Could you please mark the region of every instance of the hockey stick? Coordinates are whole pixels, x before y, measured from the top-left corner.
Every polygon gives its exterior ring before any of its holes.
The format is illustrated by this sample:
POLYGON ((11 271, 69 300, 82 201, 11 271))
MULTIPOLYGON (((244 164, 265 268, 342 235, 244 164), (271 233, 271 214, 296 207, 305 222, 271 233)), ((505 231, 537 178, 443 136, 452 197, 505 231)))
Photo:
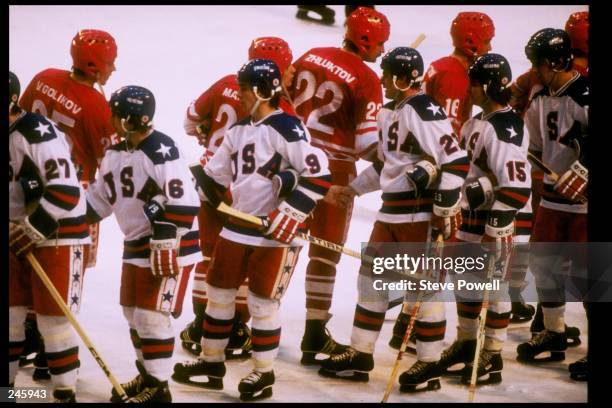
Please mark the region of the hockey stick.
MULTIPOLYGON (((468 402, 474 402, 479 357, 484 341, 483 341, 485 325, 489 301, 489 289, 484 290, 482 305, 479 317, 479 323, 478 332, 476 340, 476 347, 468 392, 468 402)), ((487 283, 491 282, 495 268, 495 257, 492 253, 488 255, 490 256, 487 274, 487 283)))
MULTIPOLYGON (((297 237, 316 245, 324 247, 333 251, 342 253, 361 260, 361 254, 358 252, 337 244, 303 233, 296 233, 297 237)), ((222 202, 221 202, 217 208, 218 210, 236 218, 264 227, 268 227, 267 221, 251 214, 247 214, 233 208, 222 202)))
MULTIPOLYGON (((411 311, 409 323, 407 327, 395 362, 384 394, 381 403, 386 403, 392 389, 399 368, 400 362, 407 347, 416 319, 422 303, 423 291, 419 291, 416 301, 411 311)), ((439 234, 436 241, 437 246, 437 250, 441 250, 443 243, 443 236, 439 234)))
MULTIPOLYGON (((548 175, 552 180, 555 184, 558 180, 560 176, 555 172, 537 157, 529 151, 528 154, 528 158, 535 164, 542 169, 544 173, 548 175)), ((578 201, 583 204, 587 203, 587 198, 581 194, 577 196, 578 201)))
POLYGON ((422 33, 420 33, 410 46, 410 48, 415 48, 415 49, 425 40, 426 36, 422 33))
POLYGON ((121 385, 116 379, 102 359, 91 341, 61 297, 54 285, 50 280, 48 276, 35 257, 32 253, 28 253, 26 257, 36 273, 43 283, 57 304, 81 338, 83 342, 89 350, 96 361, 102 369, 116 391, 119 395, 122 401, 126 401, 128 397, 121 385))

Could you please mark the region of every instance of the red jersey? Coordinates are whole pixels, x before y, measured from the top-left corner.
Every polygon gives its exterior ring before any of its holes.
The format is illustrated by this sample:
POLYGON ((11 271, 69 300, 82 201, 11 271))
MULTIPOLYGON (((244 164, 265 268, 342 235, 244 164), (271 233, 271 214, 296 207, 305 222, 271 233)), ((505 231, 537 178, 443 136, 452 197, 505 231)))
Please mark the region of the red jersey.
POLYGON ((382 91, 379 78, 359 57, 336 47, 310 49, 293 64, 296 69, 292 87, 288 91, 292 97, 296 112, 306 125, 312 137, 311 144, 325 151, 330 161, 330 170, 355 172, 355 161, 375 147, 378 140, 376 122, 376 116, 382 105, 382 91))
MULTIPOLYGON (((210 87, 189 105, 184 122, 184 128, 187 134, 193 136, 197 136, 197 127, 203 120, 207 119, 211 121, 211 126, 208 135, 205 155, 206 159, 210 159, 221 144, 226 130, 238 120, 240 120, 247 116, 247 113, 243 111, 240 105, 238 97, 238 92, 239 88, 236 75, 227 75, 219 80, 210 87)), ((281 97, 279 107, 285 112, 289 114, 296 115, 291 106, 285 99, 281 97)))
POLYGON ((77 169, 79 180, 91 182, 95 179, 96 170, 106 148, 119 141, 111 122, 111 111, 103 95, 91 86, 79 83, 70 77, 70 71, 55 69, 48 69, 41 72, 34 77, 21 97, 19 106, 30 112, 37 112, 51 119, 66 135, 71 148, 72 159, 77 169))
POLYGON ((459 60, 451 56, 447 56, 432 62, 426 73, 423 82, 423 89, 425 93, 431 97, 443 107, 452 124, 455 134, 459 137, 461 128, 466 121, 471 118, 472 104, 470 98, 470 81, 466 70, 459 60))

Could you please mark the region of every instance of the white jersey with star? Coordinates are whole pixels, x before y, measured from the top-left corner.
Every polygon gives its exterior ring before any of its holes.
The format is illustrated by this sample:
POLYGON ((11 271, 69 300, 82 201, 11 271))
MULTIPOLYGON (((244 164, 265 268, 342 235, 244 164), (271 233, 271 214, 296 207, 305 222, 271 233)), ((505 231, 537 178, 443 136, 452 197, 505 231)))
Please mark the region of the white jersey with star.
POLYGON ((467 173, 467 154, 459 145, 453 134, 452 125, 441 106, 425 93, 418 93, 394 105, 389 103, 379 112, 377 119, 379 132, 378 157, 384 164, 379 173, 383 204, 377 215, 377 220, 390 223, 419 222, 430 220, 433 204, 433 193, 438 190, 455 190, 460 188, 467 173), (417 197, 412 186, 407 180, 406 172, 421 160, 428 160, 435 164, 440 174, 439 182, 417 197))
MULTIPOLYGON (((589 89, 588 79, 578 73, 554 93, 546 86, 535 95, 525 115, 525 120, 530 136, 530 150, 541 153, 543 162, 552 170, 560 176, 566 172, 574 161, 578 159, 579 150, 576 146, 576 142, 584 147, 588 131, 589 89)), ((555 192, 553 187, 554 183, 549 176, 545 174, 542 195, 541 206, 555 210, 576 213, 587 213, 587 203, 583 204, 569 201, 555 192)))
POLYGON ((143 267, 149 267, 149 243, 152 233, 152 227, 143 210, 143 205, 159 194, 163 194, 167 199, 162 221, 175 224, 181 240, 178 260, 179 266, 191 265, 201 260, 201 254, 198 243, 198 226, 195 216, 198 212, 200 203, 187 163, 172 139, 161 132, 153 131, 134 149, 125 141, 112 146, 107 150, 99 168, 98 177, 88 190, 88 203, 99 217, 104 218, 114 213, 124 236, 124 262, 143 267))
POLYGON ((516 230, 515 235, 517 242, 528 242, 531 219, 531 166, 527 156, 529 141, 529 135, 522 119, 508 106, 483 116, 482 112, 466 122, 461 129, 461 139, 465 142, 470 162, 469 172, 465 182, 465 186, 481 177, 488 177, 494 189, 494 202, 486 208, 471 212, 464 193, 462 200, 463 223, 457 234, 457 238, 468 241, 479 241, 484 233, 488 215, 492 211, 502 211, 515 217, 516 230), (529 227, 525 227, 525 222, 529 222, 529 227))
POLYGON ((86 206, 84 190, 79 183, 74 165, 70 158, 70 149, 65 136, 51 121, 39 114, 23 112, 9 127, 9 221, 18 223, 33 213, 40 207, 59 223, 57 232, 37 246, 80 245, 91 243, 88 226, 85 217, 86 206), (22 183, 38 186, 41 196, 32 198, 30 203, 26 202, 22 183))
MULTIPOLYGON (((319 199, 325 195, 330 183, 328 159, 322 150, 310 144, 310 134, 299 118, 277 110, 257 122, 252 122, 250 117, 236 123, 228 130, 220 147, 204 169, 205 173, 217 186, 219 190, 231 189, 232 207, 245 213, 258 216, 266 216, 282 202, 274 195, 272 176, 289 168, 294 170, 300 175, 297 187, 286 200, 288 204, 304 213, 308 214, 319 199)), ((239 223, 230 218, 225 224, 220 236, 229 240, 255 246, 286 246, 276 241, 265 238, 258 229, 249 224, 239 223)))

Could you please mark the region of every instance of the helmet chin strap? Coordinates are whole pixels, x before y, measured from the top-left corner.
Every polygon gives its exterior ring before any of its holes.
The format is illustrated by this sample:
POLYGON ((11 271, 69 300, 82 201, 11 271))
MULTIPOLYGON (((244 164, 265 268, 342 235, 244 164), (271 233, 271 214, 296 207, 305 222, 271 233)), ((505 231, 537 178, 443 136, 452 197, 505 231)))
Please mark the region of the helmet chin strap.
POLYGON ((271 95, 269 98, 265 98, 261 97, 258 91, 258 87, 257 86, 253 86, 253 92, 257 99, 250 111, 249 115, 252 116, 260 106, 262 101, 267 101, 271 100, 274 96, 275 94, 275 90, 271 90, 271 95))

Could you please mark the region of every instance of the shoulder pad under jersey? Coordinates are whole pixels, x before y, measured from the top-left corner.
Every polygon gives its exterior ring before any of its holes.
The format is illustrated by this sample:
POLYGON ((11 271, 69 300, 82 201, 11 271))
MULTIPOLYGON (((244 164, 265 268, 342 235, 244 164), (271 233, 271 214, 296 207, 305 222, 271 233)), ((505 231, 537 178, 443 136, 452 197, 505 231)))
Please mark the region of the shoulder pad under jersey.
POLYGON ((443 120, 447 118, 443 108, 432 98, 428 95, 424 94, 417 94, 398 106, 399 109, 406 104, 410 105, 417 113, 422 121, 426 121, 443 120))
POLYGON ((561 95, 566 95, 576 102, 579 106, 583 107, 589 105, 589 83, 588 78, 581 75, 571 83, 567 89, 561 95))
POLYGON ((498 139, 504 142, 513 144, 518 146, 522 146, 524 134, 523 131, 524 127, 524 123, 522 119, 509 108, 501 112, 497 112, 492 115, 487 120, 493 127, 498 139))
POLYGON ((30 144, 42 143, 57 138, 54 126, 47 118, 39 114, 27 112, 22 118, 20 118, 14 129, 21 133, 30 144))
POLYGON ((286 141, 291 142, 296 142, 300 140, 308 141, 305 130, 302 123, 299 118, 287 114, 283 112, 283 113, 272 115, 264 120, 263 124, 270 126, 283 136, 286 141))
POLYGON ((247 117, 235 122, 235 123, 230 126, 228 130, 238 126, 243 126, 247 125, 251 123, 251 118, 252 117, 248 116, 247 117))
POLYGON ((155 165, 162 164, 166 162, 175 160, 179 158, 179 152, 173 139, 166 135, 158 131, 153 131, 147 138, 142 141, 137 148, 145 153, 155 165))

